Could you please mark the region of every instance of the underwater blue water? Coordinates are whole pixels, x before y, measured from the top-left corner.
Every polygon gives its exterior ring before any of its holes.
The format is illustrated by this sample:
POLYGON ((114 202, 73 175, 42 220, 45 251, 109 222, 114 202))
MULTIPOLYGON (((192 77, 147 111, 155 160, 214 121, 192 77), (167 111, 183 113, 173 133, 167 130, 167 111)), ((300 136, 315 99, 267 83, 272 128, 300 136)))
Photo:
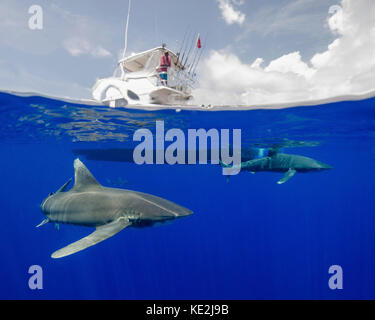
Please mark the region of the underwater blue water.
POLYGON ((0 205, 2 218, 0 224, 1 276, 0 299, 350 299, 375 299, 375 203, 374 199, 375 173, 375 98, 353 102, 343 102, 319 106, 287 109, 227 112, 169 111, 136 111, 79 105, 38 97, 22 98, 0 92, 0 182, 0 205), (51 223, 35 229, 44 218, 39 206, 49 192, 54 192, 73 176, 73 161, 78 156, 102 185, 141 191, 162 197, 191 209, 195 214, 164 225, 141 229, 127 228, 112 238, 76 254, 60 259, 49 258, 52 252, 91 233, 91 228, 61 225, 58 232, 51 223), (283 152, 308 156, 333 166, 332 170, 316 173, 297 174, 282 186, 276 183, 283 175, 279 173, 243 173, 230 178, 228 184, 218 165, 136 165, 123 155, 134 146, 132 139, 134 131, 140 128, 154 129, 156 120, 164 120, 166 128, 241 129, 243 149, 268 148, 278 144, 283 152), (43 290, 30 290, 28 269, 31 265, 40 265, 43 269, 43 290), (343 270, 343 290, 331 290, 328 286, 330 265, 340 265, 343 270), (88 157, 84 150, 95 150, 95 156, 88 157))

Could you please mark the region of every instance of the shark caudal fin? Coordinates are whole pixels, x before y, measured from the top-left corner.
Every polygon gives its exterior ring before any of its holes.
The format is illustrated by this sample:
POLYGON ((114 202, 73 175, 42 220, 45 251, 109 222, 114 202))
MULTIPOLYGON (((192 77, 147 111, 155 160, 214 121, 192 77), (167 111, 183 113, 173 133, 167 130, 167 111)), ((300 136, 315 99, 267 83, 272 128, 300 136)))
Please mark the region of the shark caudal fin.
POLYGON ((229 178, 231 175, 235 175, 239 173, 240 172, 242 167, 242 163, 241 163, 238 165, 233 164, 231 165, 226 164, 220 160, 219 159, 219 163, 223 169, 223 175, 227 177, 226 178, 227 182, 229 182, 229 178))
MULTIPOLYGON (((222 168, 229 168, 232 167, 226 164, 220 160, 219 159, 219 163, 222 168)), ((226 175, 226 182, 229 183, 229 181, 230 175, 226 175)))
POLYGON ((95 231, 89 235, 65 247, 54 252, 51 256, 53 258, 61 258, 75 253, 81 251, 102 241, 103 241, 119 232, 131 224, 127 219, 123 218, 118 219, 105 225, 97 227, 95 231))

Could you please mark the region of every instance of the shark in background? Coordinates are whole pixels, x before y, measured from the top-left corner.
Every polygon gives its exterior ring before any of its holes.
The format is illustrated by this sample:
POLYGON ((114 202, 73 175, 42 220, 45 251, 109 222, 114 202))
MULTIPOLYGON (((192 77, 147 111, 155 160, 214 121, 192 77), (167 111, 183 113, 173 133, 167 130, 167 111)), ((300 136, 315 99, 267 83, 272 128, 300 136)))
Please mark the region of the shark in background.
POLYGON ((75 177, 75 184, 71 190, 66 191, 71 179, 66 182, 55 194, 51 194, 42 202, 41 207, 42 213, 47 217, 36 227, 39 227, 47 223, 63 223, 97 228, 94 232, 87 236, 53 253, 51 258, 59 258, 67 256, 85 249, 98 243, 114 235, 127 227, 145 227, 152 226, 157 223, 161 223, 190 215, 192 211, 162 198, 148 194, 129 190, 104 187, 99 184, 83 163, 78 158, 74 161, 75 177))
MULTIPOLYGON (((284 173, 284 177, 276 183, 281 184, 286 182, 294 176, 298 172, 306 173, 307 172, 319 172, 319 171, 332 169, 331 166, 311 158, 299 155, 280 153, 278 148, 269 149, 268 156, 243 162, 240 163, 241 171, 248 171, 252 173, 261 172, 277 172, 284 173)), ((230 166, 220 161, 221 166, 227 168, 234 168, 230 166)))

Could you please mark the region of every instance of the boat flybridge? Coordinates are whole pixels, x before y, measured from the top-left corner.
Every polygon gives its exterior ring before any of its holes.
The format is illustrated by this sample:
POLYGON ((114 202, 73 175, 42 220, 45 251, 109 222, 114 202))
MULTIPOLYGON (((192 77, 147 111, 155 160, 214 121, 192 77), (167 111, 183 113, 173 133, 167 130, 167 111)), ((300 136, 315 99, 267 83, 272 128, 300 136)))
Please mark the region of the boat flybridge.
POLYGON ((118 67, 112 77, 97 80, 92 90, 94 99, 113 108, 118 107, 124 107, 154 105, 185 105, 192 98, 191 92, 194 82, 194 73, 188 70, 179 60, 179 55, 164 46, 160 46, 146 51, 128 56, 118 62, 118 67), (163 84, 160 78, 158 70, 160 65, 161 56, 167 51, 171 59, 171 65, 168 69, 168 79, 167 84, 163 84))

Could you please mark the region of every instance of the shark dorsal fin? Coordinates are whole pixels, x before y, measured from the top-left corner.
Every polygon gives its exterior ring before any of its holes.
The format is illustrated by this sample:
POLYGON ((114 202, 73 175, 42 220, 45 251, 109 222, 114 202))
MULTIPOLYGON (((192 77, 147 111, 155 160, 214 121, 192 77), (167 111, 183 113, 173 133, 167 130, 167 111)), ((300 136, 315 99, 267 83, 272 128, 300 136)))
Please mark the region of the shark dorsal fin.
POLYGON ((275 156, 279 151, 279 148, 273 147, 269 149, 268 152, 268 156, 271 157, 275 156))
POLYGON ((77 158, 74 162, 75 176, 75 183, 73 189, 72 187, 72 191, 85 191, 94 189, 103 188, 102 187, 82 162, 77 158))

